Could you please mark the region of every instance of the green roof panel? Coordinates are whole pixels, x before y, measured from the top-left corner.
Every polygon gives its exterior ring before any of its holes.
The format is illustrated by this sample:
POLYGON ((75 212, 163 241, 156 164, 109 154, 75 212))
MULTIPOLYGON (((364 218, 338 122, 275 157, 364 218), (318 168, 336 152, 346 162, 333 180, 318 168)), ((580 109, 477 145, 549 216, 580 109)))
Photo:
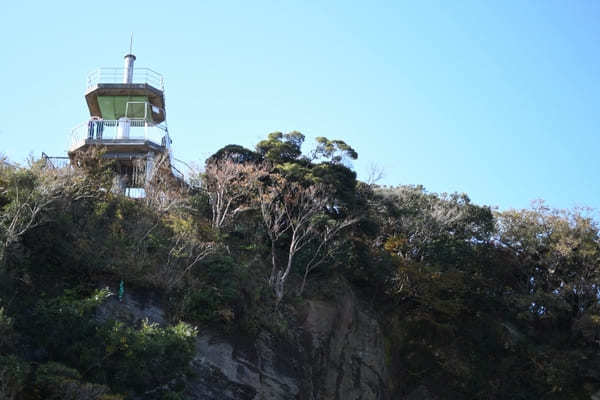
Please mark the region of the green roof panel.
MULTIPOLYGON (((97 98, 101 113, 101 118, 109 120, 118 120, 118 119, 126 116, 127 102, 148 102, 148 96, 98 96, 97 98)), ((129 105, 127 118, 144 118, 145 110, 144 104, 134 103, 129 105)), ((149 114, 147 118, 151 118, 149 114)))

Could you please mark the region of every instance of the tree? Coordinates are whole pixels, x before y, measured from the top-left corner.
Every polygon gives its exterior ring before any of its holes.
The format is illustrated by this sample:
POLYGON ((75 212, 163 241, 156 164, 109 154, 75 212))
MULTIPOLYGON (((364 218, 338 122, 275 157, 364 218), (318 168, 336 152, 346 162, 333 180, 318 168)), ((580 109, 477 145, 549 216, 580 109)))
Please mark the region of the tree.
POLYGON ((293 131, 285 134, 281 132, 274 132, 269 134, 267 139, 260 142, 256 145, 256 149, 259 154, 267 160, 276 163, 282 163, 294 161, 302 155, 301 147, 305 139, 304 135, 297 131, 293 131))
POLYGON ((307 280, 309 274, 320 266, 329 259, 332 259, 335 255, 335 250, 336 246, 333 243, 343 229, 356 223, 360 219, 356 218, 332 219, 325 215, 321 215, 321 221, 316 221, 314 232, 314 240, 316 243, 316 248, 312 249, 312 256, 304 265, 304 272, 302 282, 299 291, 300 296, 305 288, 307 280))
MULTIPOLYGON (((316 186, 303 187, 297 183, 285 182, 281 185, 270 186, 270 192, 267 196, 270 205, 274 205, 263 217, 267 226, 271 225, 273 233, 272 237, 276 240, 287 232, 289 237, 287 247, 287 261, 282 265, 277 264, 274 252, 272 256, 273 264, 272 274, 269 281, 273 288, 278 302, 284 297, 284 285, 290 274, 296 254, 304 248, 315 237, 318 220, 317 216, 321 215, 327 203, 327 197, 323 188, 316 186)), ((261 211, 268 209, 261 206, 261 211)))
POLYGON ((381 197, 377 206, 382 217, 380 221, 381 230, 380 245, 387 241, 386 250, 392 250, 404 259, 435 262, 442 259, 448 262, 450 257, 458 256, 457 252, 468 249, 471 244, 489 241, 494 230, 494 220, 490 208, 473 205, 467 195, 455 193, 438 195, 427 193, 422 186, 401 186, 387 189, 380 188, 375 192, 381 197), (448 254, 449 250, 455 254, 448 254))
POLYGON ((251 208, 249 205, 253 183, 259 176, 261 169, 253 164, 235 162, 228 158, 208 163, 204 172, 202 189, 207 193, 212 212, 212 218, 211 223, 213 228, 217 229, 221 229, 231 222, 238 214, 251 208))
POLYGON ((383 179, 385 175, 383 167, 380 166, 375 163, 372 162, 369 166, 368 177, 367 176, 366 184, 370 186, 373 186, 382 179, 383 179))
POLYGON ((323 185, 312 185, 306 186, 288 180, 276 173, 271 173, 266 182, 262 181, 258 188, 259 195, 258 200, 265 228, 271 241, 271 253, 272 269, 268 284, 273 288, 278 304, 283 297, 285 290, 285 284, 289 277, 297 255, 311 243, 316 243, 313 255, 304 266, 304 277, 300 289, 301 294, 304 288, 308 274, 320 265, 325 260, 327 247, 338 233, 344 228, 354 223, 356 220, 345 219, 333 222, 327 214, 327 207, 331 202, 329 188, 323 185), (284 237, 287 255, 285 263, 279 263, 276 254, 277 242, 284 237))
POLYGON ((348 212, 359 212, 362 210, 357 210, 355 206, 357 201, 356 188, 357 184, 356 173, 344 165, 336 163, 324 162, 312 165, 310 171, 305 178, 309 183, 323 185, 328 187, 331 192, 330 198, 331 200, 331 206, 340 209, 348 210, 348 212))
POLYGON ((28 190, 24 190, 15 185, 13 193, 12 201, 3 207, 2 214, 0 214, 0 238, 2 241, 0 244, 0 261, 2 260, 6 250, 10 245, 16 242, 28 231, 36 227, 41 221, 40 217, 42 212, 54 201, 53 197, 44 196, 39 191, 34 188, 28 190))
POLYGON ((325 137, 316 137, 317 145, 313 153, 313 160, 323 158, 332 163, 341 163, 348 158, 354 160, 358 158, 357 152, 345 142, 341 140, 330 140, 325 137))
POLYGON ((154 163, 151 171, 146 171, 146 163, 144 159, 135 160, 137 166, 145 176, 144 183, 144 188, 145 192, 144 201, 147 205, 162 214, 166 213, 170 210, 176 208, 181 207, 186 204, 188 199, 186 195, 188 188, 186 184, 181 180, 173 175, 171 157, 167 154, 160 154, 154 159, 154 163))
POLYGON ((224 147, 220 149, 206 160, 206 164, 213 164, 220 161, 228 159, 234 162, 239 163, 245 163, 249 162, 253 163, 257 163, 262 161, 262 156, 259 154, 242 146, 232 144, 224 147))
POLYGON ((332 192, 330 206, 340 209, 352 209, 356 200, 356 173, 344 164, 344 160, 357 158, 357 154, 348 144, 341 140, 329 140, 323 137, 317 138, 317 147, 312 153, 311 157, 303 156, 301 152, 301 147, 305 138, 301 133, 294 131, 287 134, 276 132, 269 134, 268 139, 259 142, 256 147, 259 154, 264 157, 265 161, 269 162, 272 170, 277 172, 289 180, 300 183, 305 186, 317 184, 327 186, 332 192))
POLYGON ((28 232, 51 218, 49 211, 56 203, 75 203, 85 199, 94 198, 104 195, 107 191, 99 183, 92 180, 82 171, 68 167, 60 169, 45 169, 42 162, 32 162, 31 168, 9 168, 0 170, 0 244, 0 264, 8 247, 17 242, 28 232))
POLYGON ((12 355, 8 356, 0 355, 0 399, 13 400, 21 397, 18 397, 26 387, 26 379, 30 372, 30 368, 29 364, 12 355))
POLYGON ((552 209, 539 200, 528 210, 510 210, 497 214, 498 228, 498 240, 501 245, 511 249, 527 269, 530 293, 552 294, 545 302, 537 301, 536 307, 544 307, 551 312, 549 301, 556 299, 564 300, 570 305, 573 315, 582 315, 591 307, 597 304, 600 281, 600 248, 599 227, 592 217, 585 214, 585 210, 577 210, 569 211, 552 209))
POLYGON ((188 230, 181 230, 176 232, 172 240, 172 246, 169 251, 166 262, 161 268, 156 278, 164 284, 169 290, 177 286, 182 280, 199 262, 216 253, 222 247, 219 243, 200 240, 197 234, 188 230))

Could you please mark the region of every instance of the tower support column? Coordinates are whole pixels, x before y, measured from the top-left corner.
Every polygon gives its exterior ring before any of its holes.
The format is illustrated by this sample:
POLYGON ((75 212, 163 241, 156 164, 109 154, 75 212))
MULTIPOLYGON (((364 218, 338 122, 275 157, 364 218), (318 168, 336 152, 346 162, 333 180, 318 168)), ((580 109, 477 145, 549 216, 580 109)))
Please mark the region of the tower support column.
POLYGON ((148 152, 146 158, 146 178, 145 182, 147 186, 151 181, 154 174, 154 169, 155 165, 154 158, 154 153, 150 152, 148 152))

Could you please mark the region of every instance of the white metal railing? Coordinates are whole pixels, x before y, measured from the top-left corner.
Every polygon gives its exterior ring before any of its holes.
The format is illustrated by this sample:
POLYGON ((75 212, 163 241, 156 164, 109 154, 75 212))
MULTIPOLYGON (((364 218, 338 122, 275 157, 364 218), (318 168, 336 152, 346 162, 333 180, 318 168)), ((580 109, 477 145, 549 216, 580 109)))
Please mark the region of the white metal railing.
POLYGON ((69 166, 70 165, 70 161, 69 157, 59 156, 49 156, 44 152, 42 152, 42 158, 45 162, 45 166, 49 168, 56 169, 61 169, 69 166))
MULTIPOLYGON (((89 73, 87 79, 87 87, 88 89, 100 83, 123 83, 124 68, 102 67, 104 68, 98 68, 89 73)), ((136 84, 143 83, 148 84, 163 91, 164 91, 164 80, 161 74, 148 68, 134 68, 132 83, 136 84)))
POLYGON ((154 124, 144 119, 136 119, 122 118, 119 120, 113 120, 91 119, 76 126, 71 132, 69 150, 71 151, 83 145, 88 139, 100 141, 103 140, 147 140, 166 147, 170 154, 171 151, 171 141, 165 124, 154 124))

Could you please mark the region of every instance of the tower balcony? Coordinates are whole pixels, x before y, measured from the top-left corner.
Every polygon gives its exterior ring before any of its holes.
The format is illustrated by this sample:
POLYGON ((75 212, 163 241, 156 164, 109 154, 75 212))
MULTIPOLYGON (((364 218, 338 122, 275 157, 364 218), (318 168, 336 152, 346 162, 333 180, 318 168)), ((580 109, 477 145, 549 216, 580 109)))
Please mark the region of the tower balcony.
POLYGON ((139 101, 146 101, 152 105, 157 112, 151 117, 155 123, 160 123, 166 120, 164 93, 164 80, 161 74, 147 68, 137 68, 129 70, 124 68, 99 68, 88 74, 85 97, 91 116, 101 117, 105 119, 118 119, 123 115, 113 115, 112 109, 114 101, 120 99, 128 100, 135 99, 139 101), (131 76, 125 77, 129 71, 131 76))
POLYGON ((123 154, 145 153, 149 151, 156 152, 166 152, 171 153, 171 140, 165 125, 150 122, 146 119, 121 118, 117 120, 108 120, 92 118, 87 121, 78 125, 72 129, 70 138, 69 153, 95 145, 106 146, 108 153, 123 154))

